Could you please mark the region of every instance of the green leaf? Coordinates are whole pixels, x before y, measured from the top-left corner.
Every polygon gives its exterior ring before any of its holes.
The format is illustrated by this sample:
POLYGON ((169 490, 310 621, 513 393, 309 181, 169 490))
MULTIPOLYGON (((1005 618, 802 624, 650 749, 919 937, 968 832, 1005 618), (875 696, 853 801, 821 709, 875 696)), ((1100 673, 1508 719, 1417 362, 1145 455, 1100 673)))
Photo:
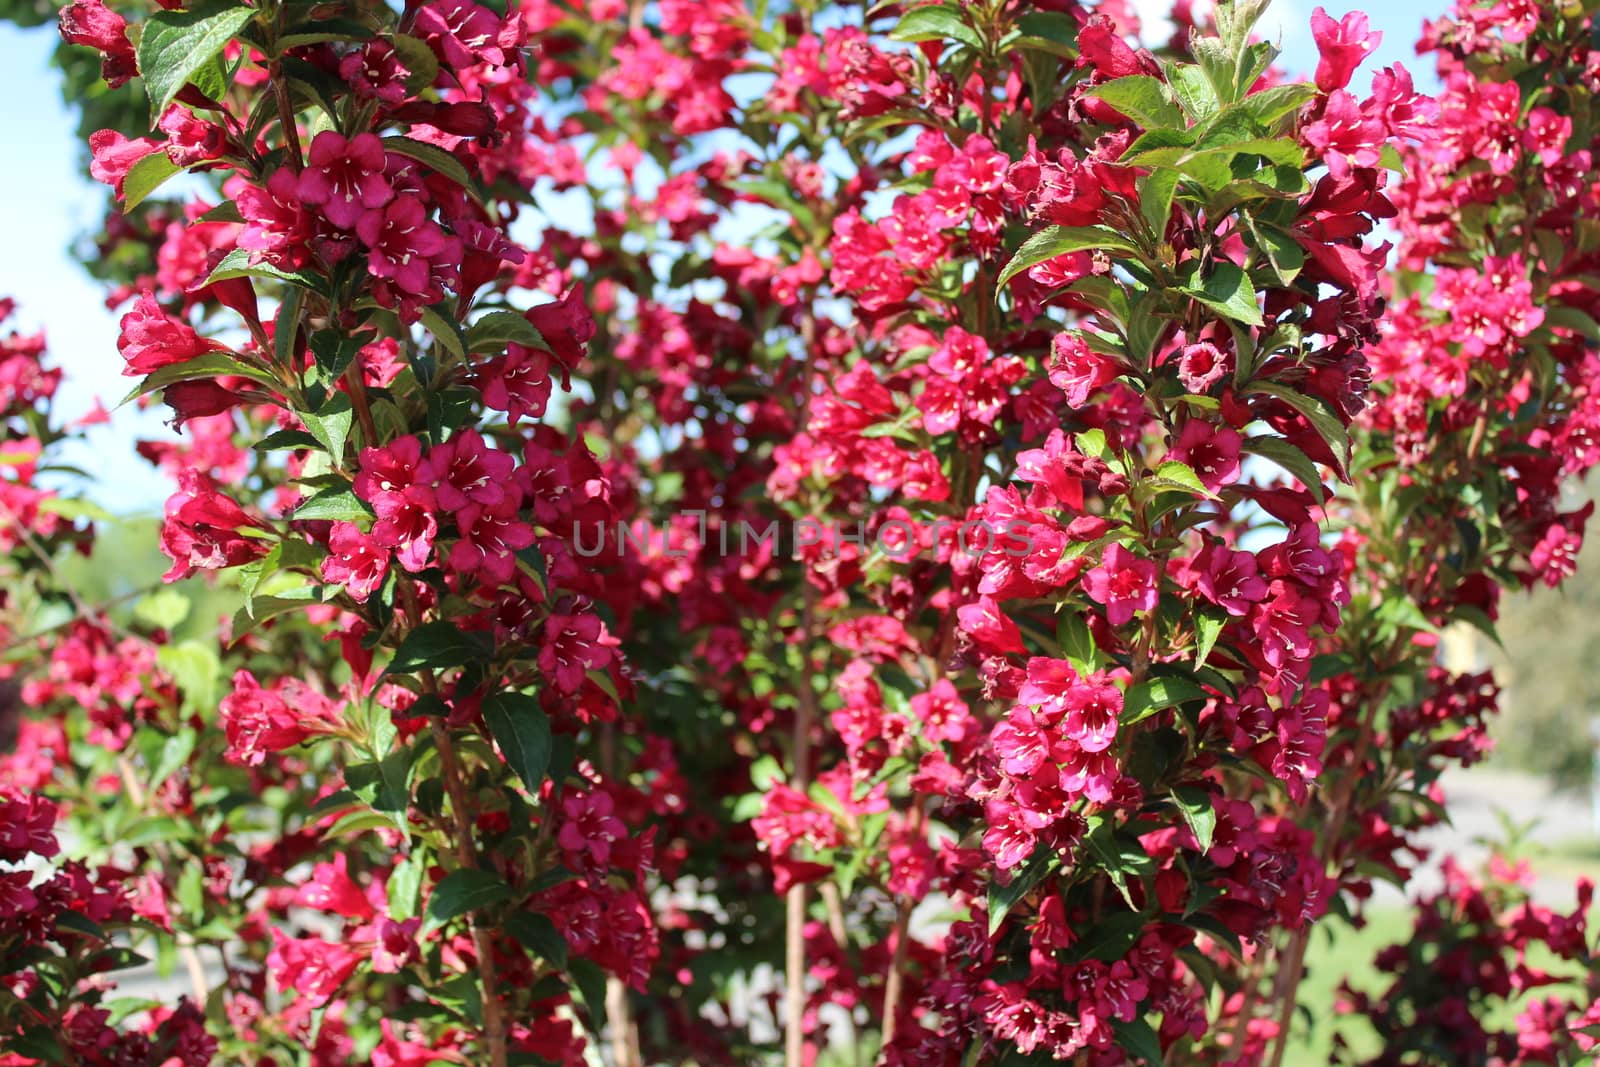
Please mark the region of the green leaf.
POLYGON ((1190 118, 1198 122, 1206 119, 1217 113, 1220 107, 1216 93, 1202 71, 1193 64, 1164 63, 1170 86, 1178 101, 1190 118))
POLYGON ((1138 841, 1117 833, 1111 822, 1101 822, 1084 838, 1089 850, 1099 862, 1130 908, 1136 908, 1128 884, 1129 877, 1139 878, 1154 867, 1154 862, 1138 841))
POLYGON ((1256 301, 1256 292, 1246 273, 1234 263, 1224 261, 1215 265, 1211 275, 1198 285, 1181 286, 1178 290, 1227 318, 1253 326, 1262 326, 1263 319, 1256 301))
POLYGON ((517 942, 559 970, 567 966, 567 942, 546 915, 530 912, 517 912, 506 919, 504 928, 517 942))
POLYGON ((297 430, 280 430, 269 434, 251 446, 253 450, 265 452, 280 450, 306 450, 320 447, 320 442, 308 432, 297 430))
POLYGON ((258 13, 258 9, 223 0, 203 0, 184 11, 158 11, 144 21, 138 49, 138 66, 149 98, 152 129, 183 86, 219 57, 228 40, 240 32, 258 13))
POLYGON ((1276 121, 1295 111, 1316 95, 1315 85, 1304 83, 1298 83, 1273 87, 1247 96, 1231 107, 1230 111, 1240 111, 1262 127, 1270 129, 1276 121))
POLYGON ((1042 847, 1030 859, 1020 871, 1015 872, 1010 883, 1003 886, 994 880, 989 883, 987 904, 989 931, 991 936, 998 930, 1011 910, 1049 875, 1060 867, 1060 855, 1056 850, 1042 847))
POLYGON ((1205 664, 1227 622, 1226 616, 1208 610, 1194 614, 1194 621, 1196 632, 1196 652, 1195 669, 1201 668, 1205 664))
POLYGON ((1259 221, 1252 213, 1246 213, 1245 218, 1250 231, 1255 237, 1257 246, 1265 256, 1280 284, 1286 287, 1292 284, 1304 265, 1306 257, 1304 249, 1292 235, 1281 228, 1259 221))
POLYGON ((314 520, 360 522, 370 519, 373 515, 367 504, 354 494, 347 486, 339 485, 321 490, 302 503, 289 517, 292 521, 310 521, 314 520))
POLYGON ((350 397, 342 392, 334 392, 323 404, 320 410, 314 414, 307 412, 301 415, 307 429, 330 455, 336 465, 343 467, 346 446, 353 421, 353 411, 350 397))
POLYGON ((262 277, 317 291, 326 294, 326 284, 322 278, 306 272, 290 272, 282 270, 266 262, 252 262, 250 251, 243 249, 234 249, 225 256, 209 274, 202 285, 209 285, 220 281, 243 277, 262 277))
POLYGON ((409 74, 406 83, 407 95, 417 95, 433 84, 439 74, 439 63, 431 47, 423 40, 413 36, 397 34, 389 39, 409 74))
POLYGON ((1113 962, 1123 959, 1151 923, 1150 916, 1137 912, 1118 912, 1096 920, 1069 949, 1074 960, 1094 960, 1113 962))
POLYGON ((1140 1017, 1128 1023, 1113 1018, 1110 1022, 1117 1044, 1130 1055, 1132 1063, 1145 1065, 1149 1067, 1160 1067, 1164 1062, 1163 1054, 1158 1036, 1147 1021, 1140 1017))
POLYGON ((530 792, 537 793, 548 772, 552 746, 552 736, 548 718, 534 697, 518 692, 501 692, 491 696, 483 702, 482 708, 485 721, 494 740, 500 748, 509 765, 530 792))
POLYGON ((1057 256, 1080 250, 1097 249, 1135 255, 1139 248, 1124 235, 1107 227, 1095 226, 1082 227, 1050 226, 1032 236, 1021 245, 999 276, 996 289, 1003 289, 1010 280, 1023 271, 1057 256))
POLYGON ((181 727, 178 732, 167 737, 162 745, 157 759, 153 767, 147 789, 153 793, 173 774, 186 763, 195 750, 198 734, 192 727, 181 727))
POLYGON ((191 607, 189 599, 177 589, 167 587, 158 590, 142 598, 134 607, 134 616, 141 622, 152 627, 171 631, 188 617, 191 607))
POLYGON ((1268 381, 1258 381, 1250 384, 1247 391, 1272 396, 1287 404, 1303 416, 1329 447, 1338 462, 1339 471, 1342 477, 1346 476, 1351 452, 1350 438, 1343 422, 1328 408, 1316 399, 1277 383, 1268 381))
POLYGON ((379 759, 352 764, 345 768, 344 777, 347 787, 373 810, 401 829, 405 828, 406 812, 410 804, 410 793, 408 781, 412 758, 412 751, 406 747, 400 747, 379 759))
POLYGON ((123 183, 123 210, 125 214, 134 209, 167 180, 184 169, 174 164, 164 150, 158 148, 137 162, 128 172, 123 183))
POLYGON ((1158 465, 1152 477, 1143 480, 1141 484, 1159 488, 1179 490, 1210 499, 1215 499, 1215 494, 1206 488, 1195 471, 1184 463, 1174 460, 1166 460, 1158 465))
POLYGON ((1179 172, 1169 168, 1156 168, 1139 180, 1140 213, 1158 240, 1164 237, 1171 214, 1173 201, 1180 178, 1179 172))
POLYGON ((514 890, 498 875, 489 871, 465 868, 449 873, 434 889, 426 906, 426 927, 430 932, 455 918, 510 899, 514 890))
POLYGON ((1147 130, 1164 129, 1182 129, 1185 125, 1183 113, 1172 100, 1165 85, 1157 78, 1146 75, 1133 75, 1118 78, 1086 90, 1087 95, 1098 98, 1147 130))
POLYGON ((963 20, 958 10, 946 5, 917 7, 909 11, 889 34, 890 39, 911 42, 920 42, 934 40, 954 40, 979 52, 983 51, 983 43, 977 32, 963 20))
POLYGON ((1242 445, 1242 451, 1260 456, 1273 462, 1295 477, 1315 495, 1319 503, 1324 499, 1325 491, 1322 476, 1314 462, 1299 448, 1285 439, 1274 436, 1247 438, 1242 445))
POLYGON ((351 334, 334 328, 324 328, 311 334, 309 341, 317 366, 330 387, 340 378, 355 359, 363 346, 374 339, 374 335, 367 332, 351 334))
POLYGON ((300 330, 300 323, 304 302, 305 290, 297 286, 290 286, 284 292, 276 318, 273 339, 274 358, 279 367, 294 367, 295 342, 300 330))
POLYGON ((1196 683, 1186 679, 1165 677, 1150 679, 1128 688, 1124 695, 1123 710, 1119 719, 1121 725, 1126 726, 1139 722, 1167 708, 1192 701, 1208 699, 1208 694, 1196 683))
POLYGON ((450 621, 435 621, 416 628, 409 633, 396 651, 388 667, 389 673, 408 673, 429 669, 438 669, 463 666, 470 661, 487 659, 493 652, 492 637, 480 631, 467 631, 450 621))
POLYGON ((1081 613, 1069 606, 1059 611, 1056 634, 1057 644, 1078 670, 1085 673, 1094 671, 1098 664, 1098 651, 1087 621, 1081 613))
POLYGON ((243 377, 267 386, 275 391, 282 386, 273 375, 264 368, 243 362, 232 354, 214 352, 204 354, 183 362, 161 367, 143 379, 120 403, 125 404, 139 397, 182 381, 230 376, 243 377))
POLYGON ((1217 819, 1210 792, 1198 786, 1179 786, 1173 790, 1174 800, 1183 815, 1185 822, 1198 843, 1202 853, 1207 853, 1212 845, 1217 819))
POLYGON ((466 330, 466 346, 469 352, 480 353, 512 343, 549 352, 550 348, 540 331, 533 326, 523 314, 509 310, 495 310, 481 317, 466 330))
POLYGON ((399 136, 383 137, 384 148, 388 151, 413 159, 459 185, 470 194, 475 192, 472 180, 464 166, 454 155, 437 146, 399 136))
POLYGON ((445 348, 459 360, 465 361, 467 353, 464 334, 453 318, 446 318, 440 307, 448 310, 448 306, 442 302, 440 304, 423 308, 420 314, 420 320, 439 344, 445 348))

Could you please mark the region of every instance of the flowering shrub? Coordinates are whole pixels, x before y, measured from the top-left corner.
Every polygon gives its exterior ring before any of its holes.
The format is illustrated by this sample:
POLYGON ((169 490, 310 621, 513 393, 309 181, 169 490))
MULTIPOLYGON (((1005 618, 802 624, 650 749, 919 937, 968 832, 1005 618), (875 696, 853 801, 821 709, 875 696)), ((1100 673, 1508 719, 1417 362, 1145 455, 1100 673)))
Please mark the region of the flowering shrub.
MULTIPOLYGON (((3 776, 24 852, 50 860, 55 804, 71 819, 74 851, 108 866, 10 878, 4 920, 64 902, 6 948, 2 1024, 19 1062, 486 1063, 854 1061, 1282 1064, 1312 925, 1357 917, 1378 876, 1402 882, 1421 857, 1411 835, 1439 819, 1438 773, 1481 756, 1494 685, 1434 665, 1437 631, 1456 622, 1491 629, 1500 587, 1567 575, 1588 515, 1558 510, 1562 481, 1591 467, 1595 322, 1591 19, 1579 9, 1468 5, 1426 31, 1445 92, 1425 98, 1399 65, 1352 84, 1375 40, 1362 15, 1312 15, 1321 58, 1311 82, 1289 81, 1251 31, 1262 5, 1236 1, 1150 52, 1123 5, 980 3, 749 11, 737 4, 408 3, 404 8, 205 2, 150 11, 77 0, 60 17, 65 40, 98 49, 107 86, 145 93, 151 129, 95 132, 92 171, 118 202, 101 247, 135 399, 166 404, 183 439, 140 445, 176 482, 159 539, 173 582, 204 575, 237 602, 212 641, 174 638, 188 602, 152 595, 128 623, 73 592, 51 561, 90 532, 39 501, 31 460, 7 468, 16 582, 67 615, 52 631, 19 623, 14 667, 30 717, 3 776), (101 1008, 101 972, 141 945, 186 966, 192 1000, 101 1008), (154 196, 182 171, 190 201, 154 196)), ((1588 1005, 1550 1002, 1491 1047, 1455 1027, 1449 1062, 1557 1062, 1588 1005)), ((12 342, 16 449, 37 456, 51 378, 31 342, 12 342)), ((1416 1016, 1376 1015, 1380 1034, 1437 1010, 1433 959, 1385 957, 1416 1016)), ((1588 970, 1583 910, 1518 928, 1588 970)))

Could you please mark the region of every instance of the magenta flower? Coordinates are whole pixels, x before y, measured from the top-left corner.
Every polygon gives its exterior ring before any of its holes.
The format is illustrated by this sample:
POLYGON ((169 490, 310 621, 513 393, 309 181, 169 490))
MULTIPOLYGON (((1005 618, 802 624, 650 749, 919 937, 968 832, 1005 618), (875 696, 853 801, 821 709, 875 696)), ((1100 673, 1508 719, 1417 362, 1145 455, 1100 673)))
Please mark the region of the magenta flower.
POLYGON ((1116 364, 1109 359, 1090 350, 1081 335, 1064 331, 1052 340, 1048 371, 1049 380, 1065 394, 1068 404, 1075 408, 1083 407, 1094 392, 1114 380, 1121 373, 1116 364))
POLYGON ((392 187, 385 176, 386 154, 381 140, 374 134, 364 132, 349 140, 334 131, 325 131, 317 135, 309 148, 307 164, 298 179, 298 193, 307 204, 320 205, 329 221, 341 229, 352 229, 363 215, 387 204, 395 196, 392 187))
POLYGON ((1369 32, 1369 17, 1361 11, 1350 11, 1337 23, 1319 6, 1311 14, 1311 28, 1320 56, 1315 78, 1316 87, 1326 94, 1343 89, 1349 84, 1352 74, 1363 58, 1373 51, 1381 41, 1382 32, 1369 32))
POLYGON ((447 244, 442 228, 427 217, 427 210, 420 199, 409 194, 396 197, 385 208, 364 213, 356 223, 356 234, 369 249, 369 269, 372 276, 390 281, 402 292, 417 295, 428 289, 432 268, 431 258, 445 251, 447 244))
POLYGON ((337 522, 333 525, 329 540, 329 554, 323 561, 321 568, 323 579, 329 582, 344 585, 351 596, 358 601, 365 602, 381 584, 388 571, 390 553, 374 538, 361 532, 359 528, 348 522, 337 522))
POLYGON ((1135 612, 1152 610, 1157 603, 1158 581, 1157 565, 1152 561, 1138 558, 1120 544, 1114 543, 1105 548, 1101 565, 1086 572, 1083 577, 1083 585, 1090 598, 1105 606, 1107 620, 1113 625, 1122 625, 1130 621, 1135 612))
POLYGON ((117 346, 126 363, 124 374, 138 376, 146 375, 162 367, 186 361, 203 354, 217 350, 219 346, 205 340, 187 324, 165 312, 150 292, 144 291, 131 310, 122 317, 117 346))
POLYGON ((1231 358, 1209 342, 1201 342, 1184 348, 1178 363, 1178 376, 1187 391, 1193 394, 1203 394, 1220 381, 1231 368, 1231 358))
POLYGON ((1192 419, 1184 425, 1167 458, 1185 464, 1191 468, 1205 487, 1214 492, 1237 477, 1240 467, 1241 439, 1239 433, 1231 428, 1196 419, 1192 419))

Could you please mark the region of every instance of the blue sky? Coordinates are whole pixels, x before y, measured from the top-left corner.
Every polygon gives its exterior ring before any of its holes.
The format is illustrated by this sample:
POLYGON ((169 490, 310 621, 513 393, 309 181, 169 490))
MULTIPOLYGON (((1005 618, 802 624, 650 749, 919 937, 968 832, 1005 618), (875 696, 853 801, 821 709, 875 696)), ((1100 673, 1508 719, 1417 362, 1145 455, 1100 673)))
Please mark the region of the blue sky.
MULTIPOLYGON (((0 168, 0 229, 9 248, 0 261, 0 293, 17 299, 20 321, 27 329, 45 327, 55 359, 67 369, 61 409, 71 417, 89 409, 97 395, 110 409, 129 388, 115 346, 117 317, 105 309, 100 286, 86 276, 69 252, 76 235, 93 229, 101 192, 78 173, 74 124, 60 100, 59 75, 47 62, 56 36, 53 26, 24 30, 0 23, 0 99, 14 102, 0 113, 0 144, 5 144, 9 165, 0 168)), ((131 451, 133 438, 165 435, 159 414, 126 408, 114 412, 112 425, 92 429, 89 444, 69 457, 96 477, 95 500, 118 512, 157 512, 170 489, 167 481, 131 451)), ((1385 0, 1368 10, 1373 27, 1385 35, 1379 49, 1363 69, 1369 71, 1399 61, 1408 65, 1425 91, 1432 85, 1431 68, 1418 64, 1413 47, 1424 17, 1435 17, 1445 9, 1444 0, 1385 0)), ((1317 59, 1308 23, 1314 4, 1301 0, 1274 0, 1259 28, 1266 37, 1279 39, 1285 53, 1282 63, 1290 70, 1311 71, 1317 59)), ((1137 7, 1153 14, 1169 9, 1167 0, 1137 0, 1137 7)), ((1329 8, 1336 17, 1350 8, 1336 1, 1329 8)))

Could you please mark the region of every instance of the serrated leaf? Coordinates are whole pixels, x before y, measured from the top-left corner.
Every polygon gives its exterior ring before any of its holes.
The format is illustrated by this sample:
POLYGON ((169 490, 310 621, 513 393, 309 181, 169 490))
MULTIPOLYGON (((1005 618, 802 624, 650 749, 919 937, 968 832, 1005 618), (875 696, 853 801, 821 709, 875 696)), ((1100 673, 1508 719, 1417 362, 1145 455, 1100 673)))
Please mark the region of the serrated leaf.
POLYGON ((1011 910, 1061 864, 1057 850, 1042 847, 1019 871, 1015 872, 1009 884, 1003 886, 994 881, 990 883, 987 896, 987 904, 989 931, 991 936, 998 930, 1011 910))
POLYGON ((1214 836, 1217 818, 1210 792, 1198 786, 1179 786, 1173 790, 1173 797, 1183 816, 1186 824, 1195 838, 1203 854, 1209 852, 1214 836))
POLYGON ((567 942, 547 916, 530 912, 519 912, 509 916, 503 928, 520 944, 558 970, 567 967, 567 942))
POLYGON ((1307 395, 1274 382, 1266 381, 1256 381, 1249 386, 1248 391, 1272 396, 1284 402, 1301 414, 1325 442, 1337 460, 1341 476, 1346 476, 1351 452, 1349 435, 1342 421, 1322 403, 1307 395))
POLYGON ((204 0, 183 11, 157 11, 144 20, 138 50, 138 65, 150 102, 152 129, 176 96, 195 75, 217 60, 227 42, 257 16, 257 9, 227 0, 204 0))
POLYGON ((289 517, 293 521, 311 521, 315 520, 332 521, 363 522, 373 517, 369 507, 346 486, 340 485, 323 489, 309 498, 293 511, 289 517))
POLYGON ((518 692, 501 692, 488 697, 482 704, 483 716, 490 733, 511 768, 529 791, 537 794, 548 773, 552 747, 552 736, 548 718, 534 697, 518 692))
POLYGON ((282 270, 266 262, 251 262, 251 252, 243 249, 235 249, 222 258, 207 276, 201 287, 220 281, 243 277, 262 277, 325 293, 327 288, 320 277, 304 272, 291 272, 282 270))
POLYGON ((1056 632, 1057 644, 1070 661, 1082 672, 1092 672, 1098 666, 1098 650, 1087 622, 1083 615, 1070 606, 1059 611, 1056 632))
POLYGON ((426 907, 426 926, 431 931, 453 919, 507 900, 513 896, 513 889, 498 875, 488 871, 467 868, 450 872, 433 890, 426 907))
POLYGON ((409 633, 396 651, 388 667, 389 673, 408 673, 428 669, 439 669, 463 666, 471 661, 487 659, 493 650, 493 639, 484 632, 463 630, 452 621, 435 621, 416 628, 409 633))
POLYGON ((1069 949, 1073 960, 1093 960, 1113 962, 1123 959, 1151 923, 1149 916, 1136 912, 1118 912, 1097 920, 1083 932, 1069 949))
POLYGON ((1114 79, 1086 90, 1086 94, 1101 100, 1126 117, 1133 120, 1146 130, 1163 129, 1180 129, 1185 126, 1183 113, 1169 96, 1166 86, 1157 78, 1146 75, 1132 75, 1114 79))
POLYGON ((1295 477, 1313 493, 1320 504, 1326 492, 1321 476, 1315 464, 1301 449, 1285 439, 1274 436, 1262 436, 1246 439, 1242 444, 1242 451, 1261 456, 1273 462, 1295 477))
POLYGON ((1205 486, 1195 471, 1186 464, 1175 460, 1166 460, 1158 465, 1151 478, 1145 480, 1143 484, 1152 485, 1164 489, 1172 489, 1186 492, 1206 498, 1215 499, 1215 494, 1205 486))
POLYGON ((531 324, 523 314, 509 310, 495 310, 481 317, 466 330, 466 346, 470 352, 481 353, 509 343, 513 343, 524 347, 550 351, 548 344, 540 331, 531 324))
POLYGON ((213 351, 183 362, 161 367, 143 379, 120 403, 125 404, 139 397, 182 381, 230 376, 243 377, 267 386, 275 391, 281 387, 276 378, 266 369, 244 362, 232 354, 213 351))
POLYGON ((467 350, 463 333, 453 319, 448 319, 438 308, 447 306, 442 303, 440 305, 425 307, 420 311, 420 320, 434 338, 459 360, 466 361, 467 350))
POLYGON ((401 136, 390 136, 382 139, 385 150, 414 160, 454 182, 471 194, 475 191, 471 178, 461 161, 440 147, 401 136))
POLYGON ((1018 249, 1001 273, 997 282, 997 289, 1003 289, 1012 278, 1035 265, 1071 252, 1092 249, 1129 254, 1137 253, 1138 249, 1126 236, 1106 227, 1096 226, 1078 227, 1050 226, 1028 238, 1018 249))
POLYGON ((353 409, 350 397, 342 392, 333 392, 315 414, 307 412, 301 414, 307 430, 330 455, 336 465, 343 466, 346 446, 353 421, 353 409))
POLYGON ((1207 693, 1196 683, 1184 678, 1151 678, 1128 688, 1124 695, 1123 710, 1119 718, 1120 724, 1126 726, 1139 722, 1167 708, 1191 701, 1207 699, 1207 693))
POLYGON ((1118 1045, 1131 1056, 1133 1063, 1157 1067, 1165 1062, 1158 1035, 1142 1017, 1127 1023, 1114 1018, 1110 1022, 1118 1045))
POLYGON ((1246 273, 1234 263, 1223 261, 1215 265, 1210 275, 1198 283, 1177 287, 1179 291, 1229 319, 1253 326, 1260 326, 1264 323, 1256 298, 1256 292, 1246 273))
POLYGON ((408 95, 417 95, 433 84, 439 73, 438 59, 430 46, 420 38, 396 33, 389 39, 409 74, 405 86, 408 95))
POLYGON ((891 39, 910 42, 920 42, 934 40, 954 40, 976 51, 982 52, 982 41, 977 32, 963 20, 958 10, 941 5, 912 8, 888 34, 891 39))
POLYGON ((158 148, 135 163, 129 170, 123 182, 123 213, 129 213, 141 203, 162 184, 183 169, 172 162, 164 150, 158 148))
POLYGON ((1201 668, 1205 664, 1227 622, 1226 617, 1209 611, 1194 614, 1194 621, 1196 632, 1196 652, 1195 669, 1201 668))

